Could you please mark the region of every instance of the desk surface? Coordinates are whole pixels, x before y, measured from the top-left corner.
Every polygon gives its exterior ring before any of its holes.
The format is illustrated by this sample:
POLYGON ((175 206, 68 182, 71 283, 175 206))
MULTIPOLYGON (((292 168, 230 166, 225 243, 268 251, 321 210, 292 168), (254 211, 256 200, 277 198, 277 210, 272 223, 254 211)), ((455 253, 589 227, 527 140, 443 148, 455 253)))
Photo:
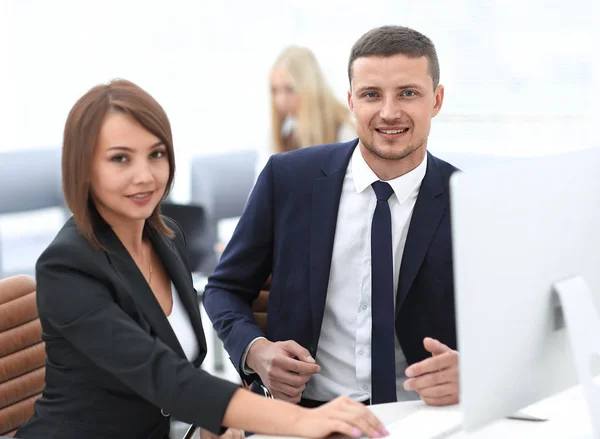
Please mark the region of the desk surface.
MULTIPOLYGON (((513 420, 505 419, 499 420, 476 432, 468 433, 456 428, 448 428, 445 434, 442 426, 444 422, 460 420, 460 406, 440 407, 430 407, 420 401, 385 404, 371 406, 372 411, 388 426, 393 433, 390 437, 398 437, 415 439, 424 438, 449 438, 453 439, 464 438, 511 439, 524 438, 592 438, 592 428, 586 404, 580 387, 578 386, 530 406, 530 411, 547 417, 548 421, 540 422, 513 420), (440 426, 433 435, 431 428, 427 432, 414 428, 422 424, 429 426, 433 425, 440 426)), ((253 439, 273 439, 274 436, 254 435, 253 439)))

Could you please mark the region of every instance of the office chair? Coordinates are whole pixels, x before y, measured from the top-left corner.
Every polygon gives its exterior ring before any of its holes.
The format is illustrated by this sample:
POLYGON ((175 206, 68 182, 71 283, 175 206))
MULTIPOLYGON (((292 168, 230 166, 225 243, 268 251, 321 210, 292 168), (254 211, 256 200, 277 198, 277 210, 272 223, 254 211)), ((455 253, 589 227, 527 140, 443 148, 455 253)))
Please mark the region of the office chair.
POLYGON ((191 270, 195 272, 200 272, 206 275, 210 275, 216 266, 216 257, 214 251, 214 240, 210 232, 206 213, 203 207, 198 205, 187 205, 174 203, 164 201, 161 205, 161 213, 174 220, 182 227, 186 240, 191 270))
POLYGON ((13 437, 16 429, 25 423, 32 416, 34 402, 40 396, 45 384, 45 365, 46 357, 44 345, 41 338, 41 326, 37 311, 36 300, 36 285, 33 278, 23 275, 19 275, 0 280, 0 436, 13 437))
POLYGON ((258 154, 253 150, 245 150, 213 155, 205 155, 194 157, 192 161, 191 178, 191 199, 193 204, 198 204, 205 207, 209 219, 211 232, 216 243, 217 238, 217 224, 222 219, 239 217, 242 213, 255 180, 255 164, 258 154))

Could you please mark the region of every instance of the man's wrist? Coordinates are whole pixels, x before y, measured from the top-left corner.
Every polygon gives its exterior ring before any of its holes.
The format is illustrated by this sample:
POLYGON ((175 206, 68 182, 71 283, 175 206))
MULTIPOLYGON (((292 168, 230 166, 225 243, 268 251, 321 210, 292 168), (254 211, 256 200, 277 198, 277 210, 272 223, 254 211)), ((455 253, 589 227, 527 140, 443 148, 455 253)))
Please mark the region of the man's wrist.
POLYGON ((262 340, 266 340, 266 338, 264 337, 257 337, 251 341, 245 349, 241 359, 240 370, 246 375, 250 375, 255 373, 255 372, 248 364, 248 357, 250 350, 254 344, 258 341, 262 340))
POLYGON ((259 357, 258 353, 262 347, 270 343, 266 338, 261 338, 256 339, 249 345, 248 352, 246 357, 245 366, 254 373, 255 373, 259 365, 259 357))

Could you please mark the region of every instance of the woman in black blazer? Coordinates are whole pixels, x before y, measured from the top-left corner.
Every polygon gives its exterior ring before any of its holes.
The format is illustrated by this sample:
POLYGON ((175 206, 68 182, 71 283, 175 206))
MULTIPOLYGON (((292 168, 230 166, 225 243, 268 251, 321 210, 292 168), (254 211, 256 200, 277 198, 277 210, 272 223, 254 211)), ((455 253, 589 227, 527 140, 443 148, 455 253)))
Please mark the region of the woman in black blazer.
POLYGON ((63 187, 66 201, 73 215, 39 259, 36 267, 38 308, 47 352, 46 385, 42 396, 36 401, 34 417, 16 433, 19 438, 154 439, 168 438, 170 415, 216 434, 221 433, 224 426, 264 433, 320 437, 336 431, 357 436, 362 433, 375 437, 385 435, 384 426, 361 404, 342 397, 321 408, 311 410, 261 397, 198 369, 206 354, 205 339, 186 254, 185 238, 177 223, 160 215, 158 203, 167 196, 175 170, 170 124, 162 108, 150 95, 132 83, 120 80, 92 88, 73 107, 66 121, 63 150, 63 187))

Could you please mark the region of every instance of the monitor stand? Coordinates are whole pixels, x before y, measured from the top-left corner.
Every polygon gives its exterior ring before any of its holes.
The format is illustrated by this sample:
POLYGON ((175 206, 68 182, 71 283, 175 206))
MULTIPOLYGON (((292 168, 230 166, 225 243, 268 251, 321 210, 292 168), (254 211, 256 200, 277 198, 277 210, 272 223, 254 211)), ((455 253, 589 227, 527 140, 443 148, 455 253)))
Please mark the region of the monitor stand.
POLYGON ((539 422, 547 421, 548 419, 545 414, 538 413, 536 412, 532 413, 526 408, 514 413, 506 417, 507 419, 520 420, 528 421, 539 422))
POLYGON ((600 438, 600 383, 594 383, 594 375, 600 373, 600 317, 595 305, 592 294, 582 277, 577 276, 555 283, 554 287, 559 299, 575 365, 580 383, 583 389, 583 393, 587 403, 594 437, 600 438))

